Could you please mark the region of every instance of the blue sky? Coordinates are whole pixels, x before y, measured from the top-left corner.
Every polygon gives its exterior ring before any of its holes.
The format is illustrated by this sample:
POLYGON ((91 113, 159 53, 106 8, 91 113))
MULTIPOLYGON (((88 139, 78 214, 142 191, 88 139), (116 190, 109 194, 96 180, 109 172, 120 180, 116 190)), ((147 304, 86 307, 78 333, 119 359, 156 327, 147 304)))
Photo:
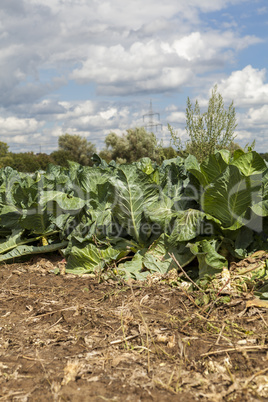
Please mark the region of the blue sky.
POLYGON ((185 131, 185 108, 188 95, 194 103, 196 98, 205 110, 213 86, 217 84, 227 107, 233 99, 237 114, 236 142, 243 146, 256 140, 256 151, 268 153, 268 42, 268 0, 160 0, 41 0, 0 0, 0 140, 8 143, 12 152, 40 151, 49 153, 57 149, 58 137, 65 133, 81 135, 96 145, 98 150, 103 149, 105 136, 112 130, 121 136, 128 128, 143 126, 143 114, 148 113, 151 99, 154 111, 160 113, 163 129, 155 134, 168 146, 170 141, 167 124, 171 124, 183 141, 187 139, 185 131))

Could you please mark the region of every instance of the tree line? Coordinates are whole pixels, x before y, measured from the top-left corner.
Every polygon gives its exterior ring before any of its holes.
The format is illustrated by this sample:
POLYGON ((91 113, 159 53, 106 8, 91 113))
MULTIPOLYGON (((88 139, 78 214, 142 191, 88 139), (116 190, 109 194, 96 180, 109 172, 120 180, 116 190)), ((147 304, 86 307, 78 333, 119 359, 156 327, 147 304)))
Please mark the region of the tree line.
MULTIPOLYGON (((177 156, 185 157, 189 154, 194 155, 201 162, 218 149, 228 149, 232 152, 240 147, 235 142, 236 114, 233 101, 226 110, 222 96, 217 90, 217 86, 214 86, 208 105, 207 111, 202 113, 198 101, 193 106, 189 98, 187 99, 186 116, 186 131, 188 135, 188 141, 182 143, 181 139, 174 129, 169 125, 170 139, 170 146, 164 147, 162 143, 158 142, 156 136, 151 132, 147 132, 144 127, 129 129, 121 136, 113 132, 109 133, 105 139, 105 148, 98 153, 100 157, 108 162, 114 160, 118 163, 131 163, 144 157, 148 157, 160 164, 164 159, 170 159, 177 156)), ((73 161, 85 166, 92 166, 92 155, 97 152, 95 145, 82 136, 66 134, 60 136, 58 140, 58 149, 49 155, 44 153, 36 154, 32 152, 22 153, 10 153, 8 144, 0 141, 0 168, 8 166, 22 172, 33 172, 37 170, 45 170, 49 163, 68 167, 68 161, 73 161)))
MULTIPOLYGON (((68 166, 68 161, 73 161, 85 166, 93 166, 92 156, 97 152, 95 145, 78 135, 63 134, 58 138, 58 149, 48 155, 45 153, 40 153, 36 154, 32 152, 16 153, 10 152, 8 144, 4 142, 0 142, 0 168, 8 166, 21 172, 34 172, 38 170, 46 170, 47 165, 50 163, 66 167, 68 166)), ((108 163, 113 159, 118 163, 130 163, 138 160, 144 157, 149 157, 154 161, 160 163, 165 159, 169 159, 178 155, 174 148, 170 147, 163 147, 157 144, 157 140, 154 134, 148 132, 143 128, 128 129, 126 133, 120 136, 112 132, 108 134, 105 140, 105 148, 97 154, 108 163)))

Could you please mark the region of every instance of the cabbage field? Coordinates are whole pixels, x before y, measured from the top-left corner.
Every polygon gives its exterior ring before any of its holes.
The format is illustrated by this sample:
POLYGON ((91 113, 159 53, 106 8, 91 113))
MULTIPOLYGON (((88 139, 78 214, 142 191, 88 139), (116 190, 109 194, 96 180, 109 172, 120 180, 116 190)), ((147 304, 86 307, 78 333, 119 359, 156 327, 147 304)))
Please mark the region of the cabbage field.
POLYGON ((220 150, 200 165, 194 156, 190 155, 185 159, 179 157, 165 161, 159 166, 146 157, 135 163, 117 165, 114 161, 108 164, 95 155, 93 167, 84 167, 71 161, 68 168, 50 165, 45 173, 23 174, 8 167, 0 170, 0 233, 1 237, 0 252, 0 262, 13 262, 36 254, 51 253, 59 249, 67 261, 66 272, 77 274, 92 274, 101 273, 110 276, 143 280, 148 274, 165 273, 174 268, 190 267, 194 262, 195 269, 193 273, 196 279, 221 272, 231 259, 242 259, 259 250, 267 250, 268 224, 268 166, 256 151, 245 152, 238 150, 231 156, 230 151, 220 150))
POLYGON ((232 155, 226 150, 215 153, 200 165, 193 155, 164 161, 160 166, 146 158, 131 164, 106 163, 95 154, 93 167, 84 167, 71 161, 68 168, 50 165, 46 171, 27 175, 6 167, 0 171, 0 400, 16 401, 91 401, 112 400, 121 402, 130 401, 243 401, 268 400, 267 336, 268 316, 268 166, 258 153, 238 150, 232 155))

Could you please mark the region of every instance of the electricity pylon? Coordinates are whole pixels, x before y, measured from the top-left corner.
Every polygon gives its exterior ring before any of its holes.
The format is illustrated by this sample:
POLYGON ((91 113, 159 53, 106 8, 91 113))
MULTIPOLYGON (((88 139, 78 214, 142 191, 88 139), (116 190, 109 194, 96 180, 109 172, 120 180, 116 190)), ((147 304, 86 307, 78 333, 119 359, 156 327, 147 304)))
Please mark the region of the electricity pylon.
POLYGON ((154 128, 156 132, 160 126, 161 131, 162 129, 162 125, 160 122, 160 115, 159 113, 155 113, 152 108, 152 102, 150 99, 150 106, 149 113, 143 115, 143 121, 146 121, 147 118, 148 123, 143 126, 149 131, 152 132, 154 131, 154 128), (157 116, 157 120, 154 119, 154 116, 157 116))

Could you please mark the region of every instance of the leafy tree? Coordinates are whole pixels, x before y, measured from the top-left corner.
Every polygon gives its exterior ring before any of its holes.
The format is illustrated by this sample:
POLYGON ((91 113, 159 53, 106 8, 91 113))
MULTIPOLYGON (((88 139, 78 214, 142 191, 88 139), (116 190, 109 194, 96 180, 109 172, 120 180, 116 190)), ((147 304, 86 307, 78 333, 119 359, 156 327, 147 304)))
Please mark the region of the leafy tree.
POLYGON ((2 157, 7 156, 9 148, 10 147, 6 144, 8 143, 2 142, 0 140, 0 157, 2 157))
POLYGON ((35 172, 37 170, 46 170, 48 163, 55 163, 53 159, 49 155, 42 153, 37 155, 32 152, 22 153, 12 153, 10 152, 5 156, 0 157, 0 168, 4 167, 9 166, 19 171, 29 173, 35 172))
POLYGON ((157 140, 154 134, 146 131, 144 127, 140 127, 142 128, 128 129, 127 133, 120 136, 113 132, 107 135, 106 140, 105 138, 106 149, 100 152, 100 156, 104 159, 108 161, 112 160, 116 160, 118 163, 122 163, 126 162, 130 163, 138 160, 143 157, 149 157, 153 160, 159 161, 159 154, 157 144, 157 140))
POLYGON ((61 149, 62 150, 58 150, 51 153, 50 156, 53 161, 54 164, 59 165, 64 167, 68 167, 68 160, 73 160, 72 155, 70 151, 66 151, 61 149))
POLYGON ((234 131, 237 125, 235 108, 232 101, 227 111, 224 107, 224 103, 222 95, 217 92, 217 85, 215 85, 212 91, 212 94, 208 104, 208 110, 202 114, 197 99, 194 108, 188 96, 187 100, 186 117, 186 131, 190 138, 185 147, 183 147, 181 140, 169 124, 169 128, 173 141, 181 155, 193 154, 201 162, 217 150, 231 147, 233 147, 234 131))
POLYGON ((87 141, 86 138, 80 137, 82 136, 76 135, 64 134, 59 137, 58 142, 59 150, 68 152, 71 156, 70 160, 77 162, 83 165, 91 165, 92 163, 91 159, 92 155, 96 152, 96 148, 92 143, 87 141))
POLYGON ((21 172, 25 172, 29 173, 34 172, 41 169, 41 167, 36 155, 32 152, 29 152, 25 153, 12 153, 8 154, 11 156, 11 159, 5 161, 8 162, 8 166, 9 166, 21 172))
POLYGON ((38 163, 40 167, 39 169, 44 170, 46 170, 47 166, 51 163, 55 163, 53 159, 50 155, 48 155, 45 153, 40 153, 36 155, 35 156, 36 160, 38 163))
POLYGON ((0 157, 0 168, 2 168, 8 166, 12 166, 13 164, 13 159, 12 155, 14 154, 9 153, 11 154, 9 154, 5 156, 0 157))
POLYGON ((159 158, 159 163, 163 162, 164 160, 173 159, 171 158, 176 158, 178 155, 178 153, 172 146, 164 147, 162 145, 158 147, 158 151, 159 155, 158 160, 159 158))

